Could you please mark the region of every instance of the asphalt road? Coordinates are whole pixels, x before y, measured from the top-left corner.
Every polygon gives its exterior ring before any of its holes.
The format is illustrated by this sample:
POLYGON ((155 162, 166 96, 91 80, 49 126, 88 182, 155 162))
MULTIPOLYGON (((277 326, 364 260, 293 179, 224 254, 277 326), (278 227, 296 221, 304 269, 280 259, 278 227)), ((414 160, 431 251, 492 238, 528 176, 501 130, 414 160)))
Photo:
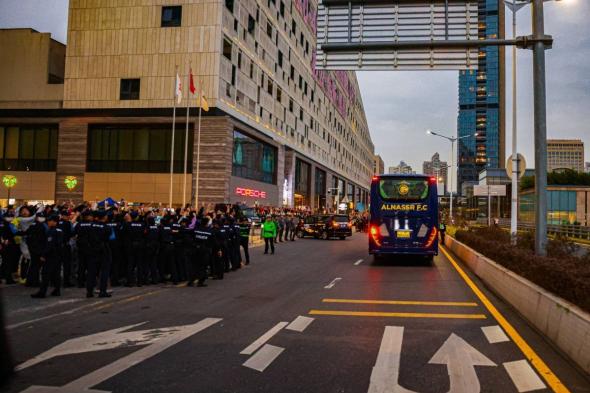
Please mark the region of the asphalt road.
POLYGON ((2 290, 11 342, 20 369, 8 392, 207 392, 383 392, 522 392, 527 391, 590 392, 590 380, 554 349, 520 317, 467 272, 465 278, 442 252, 431 265, 413 258, 399 258, 376 265, 367 254, 366 237, 358 233, 345 241, 299 240, 277 246, 276 256, 262 255, 261 248, 252 249, 252 264, 220 281, 210 281, 207 288, 160 286, 116 289, 111 299, 84 299, 84 290, 65 290, 65 296, 37 301, 28 298, 27 289, 15 285, 2 290))

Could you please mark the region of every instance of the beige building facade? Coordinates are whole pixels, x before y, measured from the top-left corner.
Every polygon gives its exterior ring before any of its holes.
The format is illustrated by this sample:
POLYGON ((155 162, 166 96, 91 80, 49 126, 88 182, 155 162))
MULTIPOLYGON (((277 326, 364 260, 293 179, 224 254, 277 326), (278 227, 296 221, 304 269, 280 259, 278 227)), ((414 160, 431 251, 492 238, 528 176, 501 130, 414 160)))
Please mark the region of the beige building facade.
MULTIPOLYGON (((141 203, 167 204, 170 184, 170 157, 174 150, 173 204, 195 201, 197 160, 199 154, 199 204, 234 203, 300 207, 329 210, 338 203, 328 190, 337 187, 352 201, 366 204, 373 167, 373 147, 355 74, 314 71, 315 25, 315 1, 281 1, 276 2, 215 0, 143 1, 71 0, 69 5, 68 44, 65 53, 65 71, 58 104, 17 102, 9 93, 0 112, 0 127, 11 128, 23 138, 48 126, 55 145, 45 169, 55 177, 55 200, 99 200, 108 197, 141 203), (199 135, 198 98, 187 93, 189 66, 192 71, 196 88, 206 96, 210 110, 202 113, 199 135), (184 87, 181 103, 175 105, 174 88, 177 71, 184 87), (182 192, 185 139, 187 148, 186 194, 182 192), (177 105, 173 148, 172 143, 173 108, 177 105), (66 179, 75 178, 75 188, 69 188, 66 179), (187 121, 187 102, 192 109, 187 121)), ((36 163, 46 156, 29 154, 36 163)), ((19 75, 15 65, 8 73, 19 75)), ((23 161, 22 154, 13 160, 23 161)))
POLYGON ((547 160, 548 166, 547 170, 550 172, 566 169, 570 169, 579 172, 584 172, 584 143, 580 140, 556 139, 547 139, 547 160))

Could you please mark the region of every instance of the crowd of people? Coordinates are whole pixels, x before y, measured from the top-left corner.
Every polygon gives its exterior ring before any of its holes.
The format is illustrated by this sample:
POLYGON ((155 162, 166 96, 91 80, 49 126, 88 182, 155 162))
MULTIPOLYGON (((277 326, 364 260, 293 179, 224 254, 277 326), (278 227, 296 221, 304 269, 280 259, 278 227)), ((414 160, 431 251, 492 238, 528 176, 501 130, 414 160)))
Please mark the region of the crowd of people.
MULTIPOLYGON (((68 204, 63 205, 10 207, 0 212, 0 277, 7 285, 19 283, 36 289, 32 297, 60 296, 63 288, 73 287, 86 288, 86 297, 93 297, 98 286, 98 297, 111 297, 108 286, 139 286, 170 282, 175 285, 185 281, 190 286, 204 287, 208 278, 219 280, 224 279, 224 274, 250 264, 249 246, 253 223, 265 244, 264 254, 274 254, 276 243, 296 241, 297 229, 312 212, 292 209, 256 207, 255 212, 256 221, 246 215, 238 205, 218 205, 207 211, 203 208, 197 211, 188 207, 183 209, 137 208, 117 204, 103 206, 86 204, 75 206, 68 204)), ((351 217, 359 230, 363 227, 363 216, 351 217)))
POLYGON ((49 294, 60 297, 62 288, 74 287, 85 288, 87 297, 93 297, 98 285, 99 297, 110 297, 107 286, 139 286, 169 282, 176 284, 186 281, 189 286, 205 287, 207 278, 222 280, 226 272, 235 271, 250 263, 248 247, 251 228, 251 223, 241 214, 238 206, 220 205, 210 211, 186 209, 150 209, 113 206, 104 208, 85 204, 74 207, 67 205, 57 206, 23 206, 4 210, 0 220, 0 232, 1 278, 8 284, 20 283, 38 290, 30 296, 40 299, 48 295, 49 286, 53 289, 49 294))

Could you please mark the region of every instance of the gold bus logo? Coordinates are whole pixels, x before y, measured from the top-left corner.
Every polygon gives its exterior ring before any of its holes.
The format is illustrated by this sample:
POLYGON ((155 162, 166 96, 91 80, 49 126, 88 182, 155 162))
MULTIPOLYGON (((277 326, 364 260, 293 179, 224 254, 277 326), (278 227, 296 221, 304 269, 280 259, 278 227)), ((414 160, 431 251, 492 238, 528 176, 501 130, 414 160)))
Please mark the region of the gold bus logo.
POLYGON ((398 190, 399 194, 402 195, 407 195, 409 191, 409 185, 405 182, 403 182, 399 185, 398 190))

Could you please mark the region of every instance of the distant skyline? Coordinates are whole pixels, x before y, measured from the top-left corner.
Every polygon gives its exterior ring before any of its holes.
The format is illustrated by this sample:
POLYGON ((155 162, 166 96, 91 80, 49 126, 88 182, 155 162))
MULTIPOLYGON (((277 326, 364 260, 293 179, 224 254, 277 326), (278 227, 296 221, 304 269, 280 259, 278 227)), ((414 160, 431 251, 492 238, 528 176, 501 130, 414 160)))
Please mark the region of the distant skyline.
MULTIPOLYGON (((384 159, 386 168, 396 165, 402 160, 420 172, 424 161, 429 160, 435 152, 439 152, 442 160, 451 162, 450 143, 426 134, 428 128, 447 135, 456 135, 458 88, 458 71, 430 72, 391 71, 387 72, 359 72, 358 77, 365 109, 376 152, 384 159)), ((590 160, 590 57, 590 0, 570 0, 556 3, 548 2, 545 6, 545 33, 553 35, 555 42, 553 48, 546 53, 547 71, 547 122, 548 138, 581 139, 585 144, 585 162, 590 160)), ((0 0, 0 28, 30 27, 42 32, 50 32, 56 40, 67 43, 67 0, 0 0)), ((532 67, 530 50, 518 50, 519 151, 525 156, 529 167, 533 167, 532 67)), ((506 128, 506 156, 510 156, 511 148, 512 113, 511 80, 511 49, 506 52, 507 67, 506 128)), ((531 33, 530 6, 518 13, 518 35, 527 35, 531 33)), ((507 23, 506 37, 511 37, 511 23, 507 23)), ((510 18, 511 14, 507 12, 505 17, 510 18)))

